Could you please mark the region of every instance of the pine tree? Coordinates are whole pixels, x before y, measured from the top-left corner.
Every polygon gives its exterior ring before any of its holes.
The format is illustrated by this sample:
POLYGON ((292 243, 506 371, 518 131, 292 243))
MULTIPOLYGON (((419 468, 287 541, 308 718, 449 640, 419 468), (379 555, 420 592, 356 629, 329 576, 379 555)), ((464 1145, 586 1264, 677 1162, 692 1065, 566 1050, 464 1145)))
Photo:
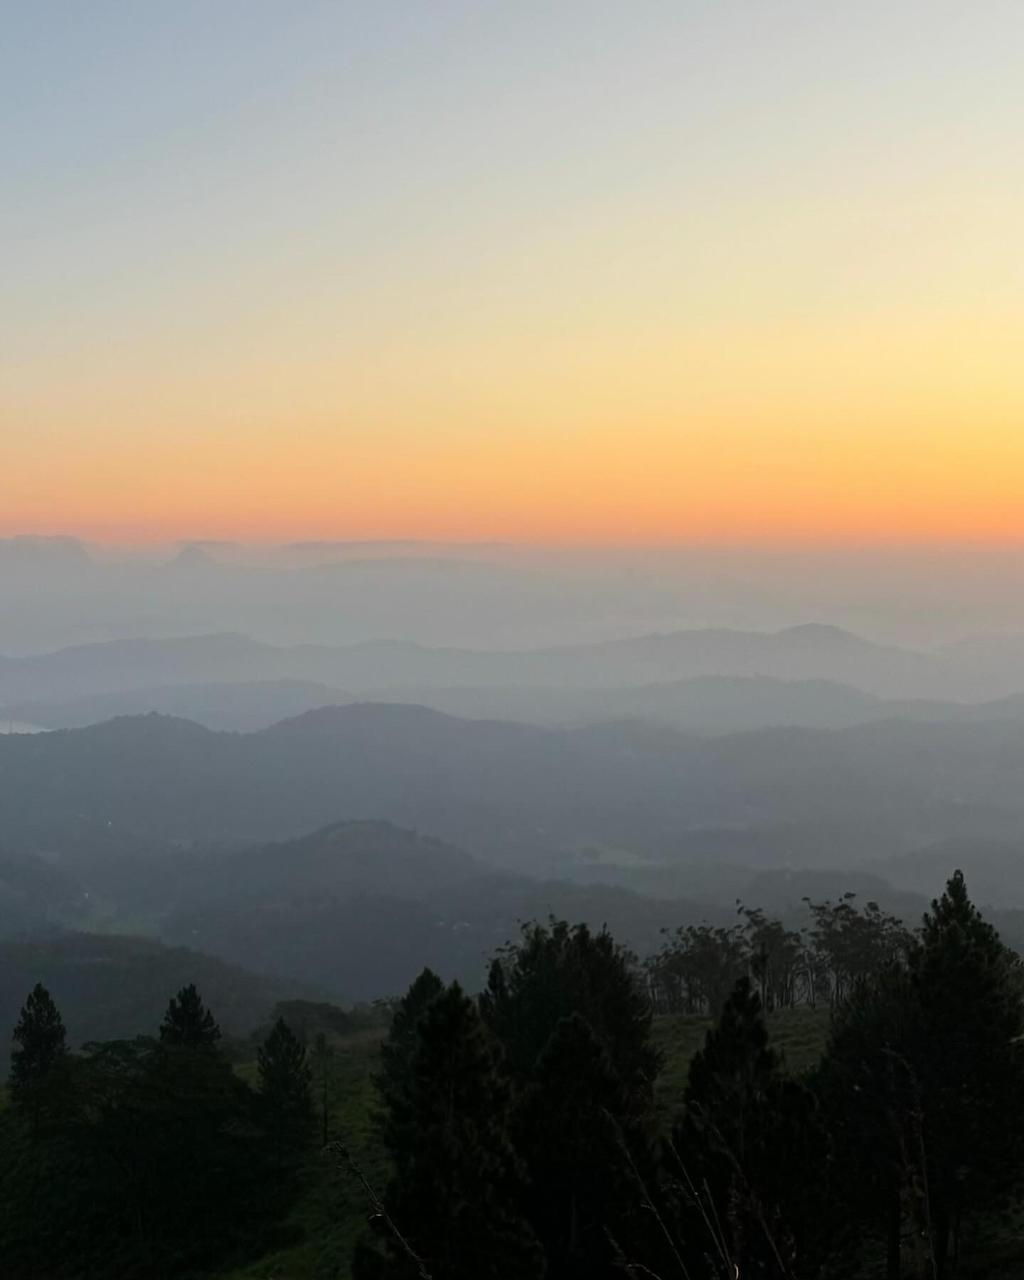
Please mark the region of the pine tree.
POLYGON ((551 921, 548 927, 527 924, 519 942, 506 948, 492 963, 486 989, 479 1004, 485 1021, 503 1045, 510 1074, 519 1087, 525 1086, 559 1022, 577 1012, 584 1018, 603 1047, 623 1087, 623 1104, 638 1116, 650 1107, 654 1080, 662 1059, 650 1041, 652 1011, 635 977, 633 956, 615 942, 606 929, 594 934, 586 925, 571 926, 563 921, 551 921))
POLYGON ((27 998, 13 1032, 13 1039, 17 1046, 11 1054, 9 1081, 12 1103, 30 1117, 34 1132, 38 1128, 48 1103, 52 1101, 56 1082, 67 1055, 65 1026, 48 990, 38 982, 27 998))
POLYGON ((381 1068, 374 1080, 385 1105, 391 1094, 407 1087, 411 1063, 418 1046, 418 1030, 420 1021, 428 1008, 445 990, 444 983, 431 969, 424 968, 395 1008, 387 1037, 381 1047, 381 1068))
POLYGON ((910 1054, 921 1090, 924 1115, 923 1139, 928 1173, 928 1191, 936 1273, 944 1276, 951 1246, 955 1251, 964 1214, 981 1207, 992 1208, 1008 1191, 1018 1171, 1017 1153, 1024 1135, 1024 1058, 1021 1051, 1024 1028, 1020 963, 970 901, 962 872, 957 871, 924 919, 920 947, 912 962, 911 977, 919 1011, 919 1037, 910 1054))
POLYGON ((385 1199, 391 1222, 380 1225, 383 1255, 363 1249, 356 1256, 355 1274, 359 1277, 414 1277, 426 1273, 434 1280, 536 1280, 544 1274, 543 1259, 534 1237, 517 1209, 521 1170, 508 1138, 509 1091, 499 1071, 500 1052, 479 1017, 474 1003, 456 983, 431 1001, 417 1024, 417 1045, 410 1059, 408 1075, 386 1097, 382 1133, 395 1173, 385 1199))
POLYGON ((220 1028, 192 984, 170 1000, 157 1043, 144 1060, 130 1100, 145 1149, 139 1176, 145 1181, 144 1200, 152 1217, 151 1238, 165 1256, 180 1251, 183 1262, 222 1251, 238 1224, 255 1219, 257 1205, 268 1219, 272 1208, 259 1199, 273 1178, 261 1156, 253 1119, 256 1100, 247 1085, 237 1076, 219 1044, 220 1028))
POLYGON ((905 968, 898 965, 859 987, 838 1013, 823 1067, 822 1078, 847 1194, 846 1216, 860 1218, 871 1233, 886 1239, 887 1275, 895 1280, 906 1263, 941 1280, 958 1245, 961 1223, 972 1211, 997 1209, 1019 1176, 1019 1149, 1024 1136, 1024 1012, 1019 961, 971 903, 962 873, 957 871, 925 917, 918 944, 910 948, 905 968))
POLYGON ((176 1045, 192 1048, 210 1048, 216 1045, 221 1035, 220 1030, 211 1013, 206 1009, 194 983, 181 989, 170 1001, 159 1031, 160 1040, 163 1044, 176 1045))
POLYGON ((560 1021, 539 1058, 533 1079, 522 1095, 514 1128, 514 1144, 528 1167, 529 1179, 524 1201, 528 1217, 543 1246, 552 1274, 571 1280, 596 1280, 600 1277, 623 1275, 617 1260, 620 1249, 636 1256, 638 1202, 643 1198, 632 1170, 633 1158, 627 1146, 638 1136, 625 1130, 619 1118, 624 1112, 622 1085, 602 1044, 582 1015, 574 1014, 560 1021))
POLYGON ((808 1157, 801 1149, 812 1132, 809 1096, 798 1086, 785 1082, 778 1056, 770 1047, 760 999, 747 978, 739 980, 716 1025, 708 1031, 704 1047, 690 1062, 682 1119, 673 1128, 671 1158, 690 1218, 704 1224, 705 1252, 731 1275, 734 1266, 743 1277, 788 1277, 792 1273, 805 1194, 802 1173, 808 1157))
POLYGON ((827 1222, 835 1257, 855 1256, 865 1239, 884 1245, 887 1280, 900 1280, 904 1239, 920 1242, 927 1229, 925 1185, 922 1145, 923 1101, 917 1072, 908 1055, 921 1040, 918 1008, 907 970, 894 963, 886 969, 857 981, 834 1011, 826 1052, 814 1078, 814 1088, 821 1100, 830 1139, 832 1175, 841 1192, 827 1222))
POLYGON ((314 1085, 320 1112, 322 1146, 326 1147, 330 1140, 331 1114, 334 1086, 334 1066, 335 1052, 323 1031, 317 1033, 311 1056, 314 1085))
POLYGON ((257 1059, 261 1109, 271 1135, 276 1166, 279 1172, 303 1145, 309 1133, 313 1117, 313 1108, 311 1091, 312 1073, 304 1046, 299 1042, 283 1019, 279 1018, 258 1052, 257 1059))

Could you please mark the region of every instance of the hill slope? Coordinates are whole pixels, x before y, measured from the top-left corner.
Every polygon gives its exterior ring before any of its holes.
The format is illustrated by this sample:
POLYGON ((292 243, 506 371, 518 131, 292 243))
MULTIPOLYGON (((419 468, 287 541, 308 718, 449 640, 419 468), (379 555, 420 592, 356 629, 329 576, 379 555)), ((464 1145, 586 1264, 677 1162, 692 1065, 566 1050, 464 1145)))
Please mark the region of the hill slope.
POLYGON ((80 730, 0 738, 0 812, 7 843, 22 852, 56 854, 69 866, 87 858, 287 839, 345 817, 383 820, 429 832, 504 866, 552 871, 598 849, 644 858, 681 858, 703 849, 733 860, 845 866, 952 837, 1024 838, 1024 724, 1014 721, 974 724, 879 723, 842 731, 781 729, 706 738, 624 724, 560 732, 498 722, 461 720, 418 707, 357 704, 315 711, 255 734, 213 733, 187 721, 156 716, 122 719, 80 730))
POLYGON ((260 1024, 278 1001, 309 993, 311 989, 291 979, 269 978, 184 947, 171 947, 150 939, 76 933, 28 942, 0 942, 0 1042, 6 1055, 8 1028, 13 1028, 27 993, 40 980, 50 991, 60 1009, 72 1046, 94 1039, 128 1038, 141 1034, 155 1034, 170 998, 184 985, 194 981, 226 1034, 244 1035, 260 1024))

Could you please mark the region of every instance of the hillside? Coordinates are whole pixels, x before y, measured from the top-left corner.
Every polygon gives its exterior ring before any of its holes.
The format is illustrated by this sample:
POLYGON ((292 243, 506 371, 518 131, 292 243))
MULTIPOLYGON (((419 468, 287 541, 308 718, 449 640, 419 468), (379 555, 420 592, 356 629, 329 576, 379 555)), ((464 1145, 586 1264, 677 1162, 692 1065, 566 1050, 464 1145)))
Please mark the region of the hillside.
POLYGON ((22 942, 0 941, 0 1024, 4 1056, 7 1051, 6 1029, 14 1026, 27 993, 40 981, 49 989, 61 1011, 71 1044, 155 1033, 169 1000, 181 987, 194 981, 215 1011, 224 1033, 243 1036, 265 1019, 277 1001, 309 993, 311 989, 291 980, 267 977, 188 948, 166 946, 153 939, 73 933, 22 942))
POLYGON ((294 841, 247 849, 193 863, 189 883, 159 927, 165 940, 188 943, 210 953, 321 987, 342 1003, 370 1000, 403 991, 425 964, 475 990, 494 951, 516 933, 522 920, 556 917, 607 923, 617 936, 644 956, 659 948, 663 928, 723 912, 690 901, 648 899, 616 887, 537 881, 491 870, 451 846, 381 823, 344 823, 294 841))
POLYGON ((1024 836, 1024 726, 1015 721, 929 725, 886 721, 841 731, 778 729, 705 738, 625 723, 572 732, 450 717, 427 709, 397 705, 357 704, 311 712, 255 734, 215 733, 187 721, 156 716, 121 719, 79 730, 0 738, 0 802, 7 844, 20 852, 55 855, 69 868, 82 859, 290 839, 343 818, 380 819, 430 833, 507 869, 562 873, 595 854, 619 862, 684 861, 710 855, 747 865, 844 866, 905 852, 942 838, 1014 840, 1024 836))
MULTIPOLYGON (((274 646, 236 634, 198 635, 180 638, 120 640, 65 648, 52 653, 0 658, 0 704, 62 699, 180 683, 191 684, 230 681, 304 680, 347 689, 364 696, 389 688, 531 686, 605 689, 716 676, 835 681, 884 697, 952 697, 977 675, 979 659, 973 650, 952 649, 936 655, 869 641, 834 626, 803 625, 772 632, 714 628, 669 631, 620 640, 531 649, 473 649, 379 640, 345 646, 311 645, 274 646)), ((1012 694, 1024 688, 1023 656, 1006 648, 1001 665, 1012 682, 989 696, 1012 694)), ((373 562, 376 575, 389 562, 373 562)))

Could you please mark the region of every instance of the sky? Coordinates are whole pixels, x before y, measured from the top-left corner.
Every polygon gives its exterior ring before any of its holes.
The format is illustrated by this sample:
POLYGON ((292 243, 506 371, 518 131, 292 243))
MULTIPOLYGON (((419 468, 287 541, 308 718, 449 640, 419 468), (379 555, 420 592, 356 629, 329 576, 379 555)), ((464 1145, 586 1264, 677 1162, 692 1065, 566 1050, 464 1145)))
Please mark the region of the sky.
POLYGON ((573 2, 191 2, 52 3, 4 4, 0 67, 0 533, 73 533, 110 542, 175 538, 407 537, 584 543, 1013 541, 1024 538, 1024 5, 1013 2, 573 2))

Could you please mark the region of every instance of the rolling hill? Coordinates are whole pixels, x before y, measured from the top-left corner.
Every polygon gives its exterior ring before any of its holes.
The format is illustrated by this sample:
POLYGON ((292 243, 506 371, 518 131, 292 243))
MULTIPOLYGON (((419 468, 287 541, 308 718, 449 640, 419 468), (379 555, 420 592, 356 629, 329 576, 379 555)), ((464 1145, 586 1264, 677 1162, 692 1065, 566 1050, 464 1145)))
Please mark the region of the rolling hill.
POLYGON ((66 867, 97 859, 293 838, 342 818, 379 819, 430 832, 505 868, 561 874, 582 859, 682 861, 704 854, 752 865, 852 865, 953 837, 1015 839, 1024 835, 1024 724, 1011 720, 973 724, 921 724, 885 721, 845 730, 774 729, 706 738, 626 722, 562 732, 501 722, 462 720, 416 706, 355 704, 313 711, 253 734, 216 733, 188 721, 153 715, 115 720, 85 729, 0 738, 0 814, 7 844, 21 852, 56 856, 66 867))

